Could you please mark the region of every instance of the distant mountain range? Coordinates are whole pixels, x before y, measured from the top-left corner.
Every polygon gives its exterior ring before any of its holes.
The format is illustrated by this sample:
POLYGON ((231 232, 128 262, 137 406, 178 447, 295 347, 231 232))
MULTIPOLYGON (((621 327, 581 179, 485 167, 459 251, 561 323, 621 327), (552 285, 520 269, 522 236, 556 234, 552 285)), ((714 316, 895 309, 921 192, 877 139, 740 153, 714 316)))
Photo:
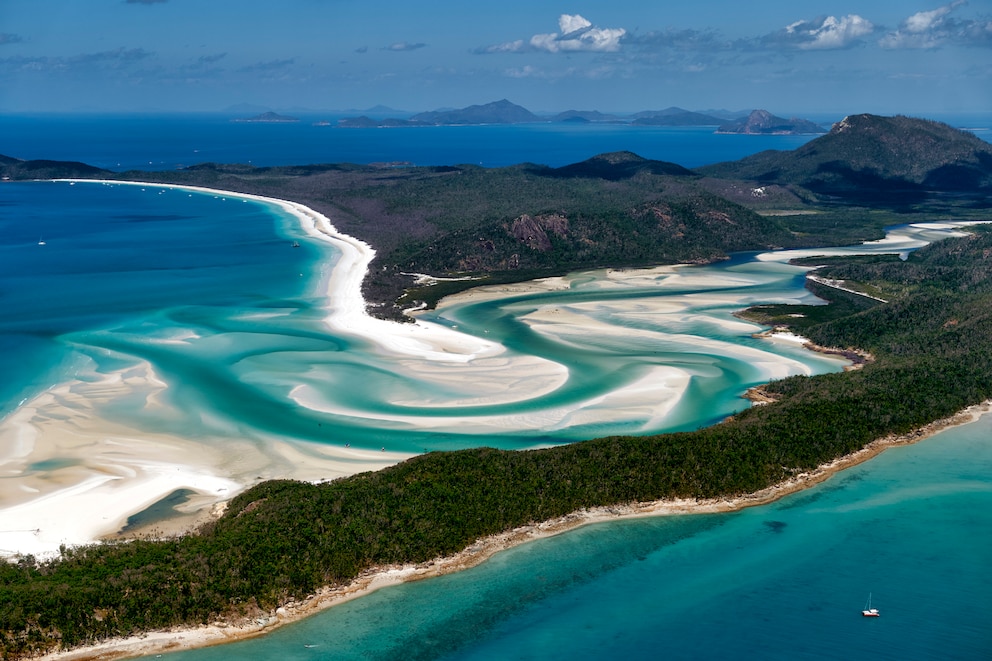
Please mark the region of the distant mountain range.
POLYGON ((826 129, 810 121, 796 118, 786 120, 775 116, 764 110, 755 110, 749 114, 724 111, 695 112, 676 107, 655 111, 642 111, 627 117, 590 110, 570 110, 548 117, 543 117, 505 99, 495 102, 458 109, 439 110, 415 114, 408 119, 392 118, 377 119, 364 115, 339 120, 338 126, 348 128, 403 127, 449 125, 476 125, 548 122, 577 123, 610 123, 640 126, 718 126, 718 132, 756 134, 825 133, 826 129))
POLYGON ((655 126, 719 126, 725 123, 726 119, 707 114, 689 111, 674 107, 658 112, 643 112, 635 114, 632 125, 655 126))
MULTIPOLYGON (((679 176, 704 176, 802 187, 814 193, 837 197, 894 192, 901 194, 924 194, 928 192, 992 192, 992 145, 969 132, 935 121, 902 116, 888 117, 867 114, 851 115, 835 124, 829 132, 792 151, 765 151, 740 160, 700 167, 690 171, 674 164, 647 160, 629 153, 602 155, 548 172, 548 176, 561 178, 586 177, 608 179, 627 178, 638 172, 679 176)), ((114 173, 82 163, 45 160, 26 160, 0 155, 0 173, 6 180, 109 176, 114 173)), ((475 106, 459 111, 440 111, 430 116, 436 121, 446 118, 448 112, 463 120, 502 117, 505 124, 522 115, 508 102, 497 102, 494 114, 489 114, 487 106, 475 106)), ((681 112, 657 111, 637 118, 680 117, 681 112)), ((581 112, 570 111, 560 121, 583 117, 581 112)), ((408 120, 381 120, 399 125, 408 120)), ((367 120, 370 125, 378 125, 379 120, 367 120)))

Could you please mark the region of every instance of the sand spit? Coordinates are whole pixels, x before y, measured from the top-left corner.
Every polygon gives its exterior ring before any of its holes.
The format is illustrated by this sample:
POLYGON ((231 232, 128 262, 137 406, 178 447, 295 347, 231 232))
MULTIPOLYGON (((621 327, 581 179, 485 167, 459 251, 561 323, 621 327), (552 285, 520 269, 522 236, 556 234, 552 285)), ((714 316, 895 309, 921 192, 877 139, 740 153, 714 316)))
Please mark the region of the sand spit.
POLYGON ((528 525, 478 540, 459 553, 420 564, 371 568, 347 585, 326 588, 302 601, 287 603, 274 611, 231 622, 216 622, 207 626, 154 632, 33 658, 45 661, 106 661, 211 646, 252 638, 385 587, 457 572, 479 565, 497 553, 528 542, 557 535, 586 525, 640 517, 730 512, 770 503, 823 482, 838 472, 869 460, 891 447, 914 444, 949 428, 973 422, 992 411, 991 399, 906 434, 887 436, 874 441, 861 450, 839 458, 760 491, 741 496, 712 499, 675 499, 584 509, 553 520, 528 525))

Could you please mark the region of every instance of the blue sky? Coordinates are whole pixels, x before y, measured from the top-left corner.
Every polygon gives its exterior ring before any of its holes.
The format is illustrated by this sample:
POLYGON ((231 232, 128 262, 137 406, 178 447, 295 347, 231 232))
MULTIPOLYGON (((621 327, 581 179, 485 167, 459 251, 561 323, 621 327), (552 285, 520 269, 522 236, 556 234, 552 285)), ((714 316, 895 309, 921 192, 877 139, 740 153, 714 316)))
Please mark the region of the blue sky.
POLYGON ((0 111, 210 111, 244 103, 284 110, 365 108, 380 104, 409 111, 459 107, 507 98, 534 111, 585 109, 620 112, 678 106, 691 109, 762 107, 780 114, 877 112, 914 114, 992 111, 992 0, 815 0, 768 0, 588 1, 502 0, 498 2, 369 0, 0 0, 0 111))

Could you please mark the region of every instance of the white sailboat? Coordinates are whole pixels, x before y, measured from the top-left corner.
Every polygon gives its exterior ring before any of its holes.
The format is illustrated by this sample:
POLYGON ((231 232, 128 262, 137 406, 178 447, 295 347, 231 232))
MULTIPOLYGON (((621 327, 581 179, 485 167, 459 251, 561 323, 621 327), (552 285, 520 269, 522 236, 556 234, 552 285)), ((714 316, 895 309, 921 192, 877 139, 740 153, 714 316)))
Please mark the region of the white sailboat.
POLYGON ((871 592, 869 595, 865 608, 862 612, 863 617, 879 617, 880 615, 878 609, 871 607, 871 592))

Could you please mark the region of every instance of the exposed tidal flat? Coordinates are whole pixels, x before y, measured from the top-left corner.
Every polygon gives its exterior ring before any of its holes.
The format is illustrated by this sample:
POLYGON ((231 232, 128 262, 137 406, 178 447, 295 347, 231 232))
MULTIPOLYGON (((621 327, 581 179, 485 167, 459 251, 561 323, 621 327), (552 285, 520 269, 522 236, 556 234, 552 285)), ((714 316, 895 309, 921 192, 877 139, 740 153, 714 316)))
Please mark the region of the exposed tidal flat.
POLYGON ((12 185, 5 191, 43 194, 48 238, 43 246, 27 235, 10 248, 10 298, 24 310, 9 319, 11 373, 25 375, 7 388, 26 387, 39 371, 53 380, 9 412, 1 427, 5 484, 0 546, 6 553, 44 554, 117 531, 125 521, 182 488, 195 491, 169 521, 154 522, 160 531, 185 525, 260 479, 287 477, 315 481, 375 469, 427 450, 491 445, 506 448, 536 447, 614 433, 647 433, 712 424, 746 405, 739 395, 750 386, 787 375, 840 370, 841 360, 811 353, 792 343, 751 338, 761 327, 735 319, 730 313, 753 300, 798 302, 813 299, 802 287, 802 270, 779 264, 724 264, 714 270, 672 268, 591 273, 457 296, 413 325, 384 322, 367 317, 358 287, 373 252, 358 241, 335 235, 315 213, 290 203, 249 204, 227 193, 151 186, 61 182, 12 185), (22 334, 49 346, 16 347, 22 334), (300 250, 290 247, 293 236, 305 241, 300 250), (138 208, 122 214, 115 201, 138 208))
MULTIPOLYGON (((166 435, 211 446, 228 460, 235 455, 243 476, 293 468, 286 455, 306 449, 299 464, 320 473, 315 457, 343 452, 358 466, 385 450, 413 453, 429 442, 436 449, 501 439, 509 447, 525 447, 609 433, 641 433, 709 424, 740 408, 742 388, 780 376, 839 369, 839 361, 806 353, 794 343, 751 338, 757 327, 734 318, 730 312, 756 302, 809 301, 802 286, 803 269, 744 256, 719 266, 585 274, 463 295, 423 318, 421 325, 398 330, 341 313, 357 299, 346 296, 335 302, 337 271, 352 279, 365 268, 346 251, 329 260, 335 270, 305 284, 292 300, 258 298, 231 308, 215 303, 169 309, 169 327, 156 327, 144 317, 66 334, 89 367, 69 360, 82 378, 72 384, 85 395, 75 408, 105 436, 103 422, 124 420, 131 431, 114 433, 108 454, 124 455, 154 427, 166 435), (272 463, 249 466, 251 450, 259 450, 272 463), (451 374, 469 365, 469 388, 451 374), (323 354, 331 351, 350 354, 332 366, 323 354), (240 438, 248 449, 227 450, 240 438), (100 367, 100 358, 115 368, 100 367)), ((81 459, 58 454, 31 462, 37 477, 49 478, 81 459)), ((106 480, 116 488, 128 480, 127 470, 153 472, 140 461, 106 480)), ((219 500, 230 485, 210 484, 199 488, 219 500)), ((57 387, 49 391, 60 408, 71 399, 57 387)), ((47 419, 61 425, 67 417, 63 410, 49 409, 47 419)), ((186 462, 198 453, 190 444, 180 451, 186 462)), ((28 423, 28 433, 17 437, 22 446, 34 443, 28 423)), ((169 490, 192 487, 181 480, 169 482, 169 490)), ((149 188, 142 193, 168 194, 182 191, 149 188)), ((69 438, 86 424, 69 423, 69 438)), ((201 472, 210 479, 224 473, 211 468, 201 472)), ((303 222, 315 220, 297 208, 303 222)), ((238 198, 214 197, 222 204, 238 198)), ((19 412, 32 410, 31 400, 19 412)))

